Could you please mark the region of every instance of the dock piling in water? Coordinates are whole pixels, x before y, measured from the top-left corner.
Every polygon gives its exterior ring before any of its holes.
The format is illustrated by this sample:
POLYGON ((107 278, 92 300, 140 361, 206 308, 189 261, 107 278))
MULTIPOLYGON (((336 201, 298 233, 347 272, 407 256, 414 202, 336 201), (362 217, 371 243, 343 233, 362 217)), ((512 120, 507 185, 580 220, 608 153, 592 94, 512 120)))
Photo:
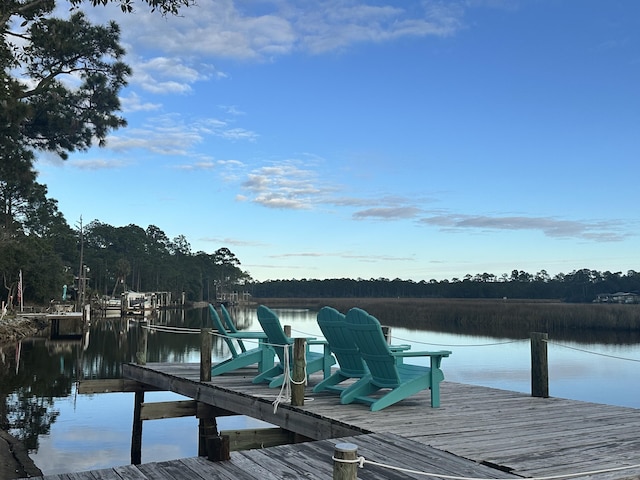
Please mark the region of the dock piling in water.
POLYGON ((549 398, 548 362, 547 349, 548 333, 537 333, 535 332, 531 334, 531 396, 536 397, 549 398))

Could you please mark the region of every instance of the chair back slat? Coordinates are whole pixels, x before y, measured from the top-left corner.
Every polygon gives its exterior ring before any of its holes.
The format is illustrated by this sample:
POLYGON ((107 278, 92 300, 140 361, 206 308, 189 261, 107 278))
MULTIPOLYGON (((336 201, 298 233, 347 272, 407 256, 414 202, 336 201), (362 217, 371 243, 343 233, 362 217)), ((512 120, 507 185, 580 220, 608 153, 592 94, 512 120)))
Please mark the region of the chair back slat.
POLYGON ((293 345, 293 339, 287 337, 276 314, 271 309, 261 304, 257 309, 257 314, 258 320, 263 330, 267 337, 267 341, 274 350, 280 361, 280 362, 284 364, 284 345, 293 345))
MULTIPOLYGON (((229 313, 224 305, 220 303, 220 310, 222 314, 222 318, 226 327, 229 332, 234 333, 238 333, 238 330, 229 313)), ((238 345, 243 352, 247 351, 243 341, 238 340, 238 345)))
POLYGON ((234 358, 238 356, 237 350, 232 339, 227 335, 228 333, 223 324, 217 312, 212 304, 209 304, 209 316, 213 327, 220 334, 227 345, 231 354, 234 358))
POLYGON ((400 385, 401 381, 395 359, 384 336, 380 323, 376 318, 359 308, 352 308, 346 315, 345 320, 362 357, 366 363, 372 378, 372 383, 381 388, 394 388, 400 385))
POLYGON ((366 373, 366 369, 359 351, 351 332, 347 327, 344 314, 331 307, 325 306, 318 311, 317 320, 318 324, 323 334, 329 345, 329 348, 336 358, 342 373, 347 376, 360 377, 366 373))

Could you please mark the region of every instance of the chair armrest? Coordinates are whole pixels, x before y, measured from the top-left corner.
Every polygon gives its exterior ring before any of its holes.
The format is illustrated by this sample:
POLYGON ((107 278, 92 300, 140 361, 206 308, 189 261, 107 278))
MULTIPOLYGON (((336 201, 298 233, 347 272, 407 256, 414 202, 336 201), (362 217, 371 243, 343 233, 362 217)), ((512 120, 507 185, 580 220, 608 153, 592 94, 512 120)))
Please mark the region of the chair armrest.
POLYGON ((434 352, 426 351, 407 351, 405 352, 391 352, 396 359, 396 364, 401 364, 404 358, 413 357, 430 357, 430 364, 432 369, 439 369, 441 364, 442 358, 448 357, 452 352, 450 351, 432 351, 434 352))
POLYGON ((440 357, 447 357, 453 352, 449 351, 403 351, 399 352, 392 352, 392 355, 396 357, 417 357, 421 356, 440 357))
POLYGON ((400 344, 398 345, 389 345, 389 349, 393 352, 400 352, 410 350, 411 346, 411 345, 404 344, 400 344))
POLYGON ((228 332, 226 336, 230 338, 241 339, 266 339, 267 337, 264 332, 256 331, 239 331, 234 333, 228 332))

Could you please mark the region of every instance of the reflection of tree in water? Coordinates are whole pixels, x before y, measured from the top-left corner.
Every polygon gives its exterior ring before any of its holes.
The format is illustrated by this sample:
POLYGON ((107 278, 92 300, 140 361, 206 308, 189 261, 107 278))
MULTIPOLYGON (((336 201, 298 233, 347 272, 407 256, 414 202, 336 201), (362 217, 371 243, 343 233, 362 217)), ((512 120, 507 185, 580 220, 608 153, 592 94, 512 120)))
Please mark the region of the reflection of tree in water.
POLYGON ((16 368, 16 348, 12 346, 10 354, 5 348, 5 360, 0 371, 0 421, 1 427, 23 442, 25 446, 30 452, 37 451, 39 434, 49 434, 52 425, 60 414, 54 407, 54 398, 69 396, 71 389, 71 378, 69 374, 60 371, 58 364, 51 361, 43 341, 29 341, 22 344, 18 368, 16 368))
POLYGON ((49 434, 52 425, 56 420, 59 415, 59 411, 53 408, 53 398, 39 397, 28 388, 20 388, 13 394, 5 396, 5 402, 7 414, 6 420, 9 426, 8 430, 12 435, 21 440, 29 452, 37 451, 39 446, 39 435, 44 434, 49 434))
MULTIPOLYGON (((22 343, 18 369, 16 363, 16 345, 0 346, 0 427, 22 441, 30 453, 38 451, 40 434, 49 434, 61 411, 55 408, 55 400, 71 396, 73 384, 78 379, 105 378, 119 378, 122 363, 134 361, 140 335, 144 332, 149 335, 148 361, 170 360, 182 363, 191 352, 200 350, 200 335, 180 335, 158 332, 150 333, 140 327, 139 319, 123 318, 95 318, 91 326, 90 335, 81 340, 53 340, 42 338, 25 339, 22 343)), ((203 309, 198 309, 179 315, 169 315, 180 319, 171 318, 163 319, 168 323, 191 329, 198 329, 203 326, 203 309)), ((160 319, 151 319, 152 324, 160 319)))

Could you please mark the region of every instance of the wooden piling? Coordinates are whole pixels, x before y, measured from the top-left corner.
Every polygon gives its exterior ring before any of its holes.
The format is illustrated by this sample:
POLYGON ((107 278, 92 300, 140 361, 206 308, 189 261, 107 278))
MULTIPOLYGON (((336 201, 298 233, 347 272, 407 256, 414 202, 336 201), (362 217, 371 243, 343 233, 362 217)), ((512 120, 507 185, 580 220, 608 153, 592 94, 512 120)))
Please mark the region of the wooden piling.
POLYGON ((141 416, 142 406, 144 402, 144 391, 140 390, 135 392, 133 422, 131 448, 131 464, 138 465, 142 463, 141 459, 142 441, 142 432, 143 422, 141 416))
POLYGON ((305 338, 297 338, 294 340, 293 357, 291 403, 292 406, 303 406, 304 403, 306 368, 306 360, 305 356, 306 342, 305 338))
POLYGON ((200 358, 200 381, 211 382, 212 354, 212 328, 202 328, 200 336, 201 341, 200 358))
MULTIPOLYGON (((200 381, 211 382, 212 354, 212 345, 213 341, 211 333, 212 328, 202 328, 200 335, 201 344, 200 355, 200 381)), ((210 438, 216 438, 219 436, 218 431, 217 422, 215 417, 199 418, 198 456, 205 456, 209 457, 213 454, 209 450, 211 445, 210 438)))
POLYGON ((138 345, 136 355, 136 363, 140 365, 146 365, 147 354, 148 334, 148 322, 145 320, 138 320, 138 345))
POLYGON ((209 448, 213 445, 210 443, 210 439, 219 437, 217 422, 215 417, 208 418, 200 418, 198 424, 198 456, 205 456, 210 457, 212 453, 209 448))
POLYGON ((357 460, 357 445, 350 443, 339 443, 335 445, 334 452, 334 457, 333 474, 333 480, 357 480, 357 471, 358 465, 355 461, 357 460), (346 462, 339 461, 344 459, 346 462))
POLYGON ((389 326, 383 326, 385 325, 381 326, 384 337, 388 344, 391 344, 391 327, 389 326))
POLYGON ((221 461, 225 461, 230 460, 230 444, 228 436, 215 436, 207 439, 207 444, 208 460, 216 462, 221 461))
POLYGON ((536 397, 549 398, 549 393, 548 363, 547 350, 548 333, 534 333, 531 333, 531 396, 536 397))

